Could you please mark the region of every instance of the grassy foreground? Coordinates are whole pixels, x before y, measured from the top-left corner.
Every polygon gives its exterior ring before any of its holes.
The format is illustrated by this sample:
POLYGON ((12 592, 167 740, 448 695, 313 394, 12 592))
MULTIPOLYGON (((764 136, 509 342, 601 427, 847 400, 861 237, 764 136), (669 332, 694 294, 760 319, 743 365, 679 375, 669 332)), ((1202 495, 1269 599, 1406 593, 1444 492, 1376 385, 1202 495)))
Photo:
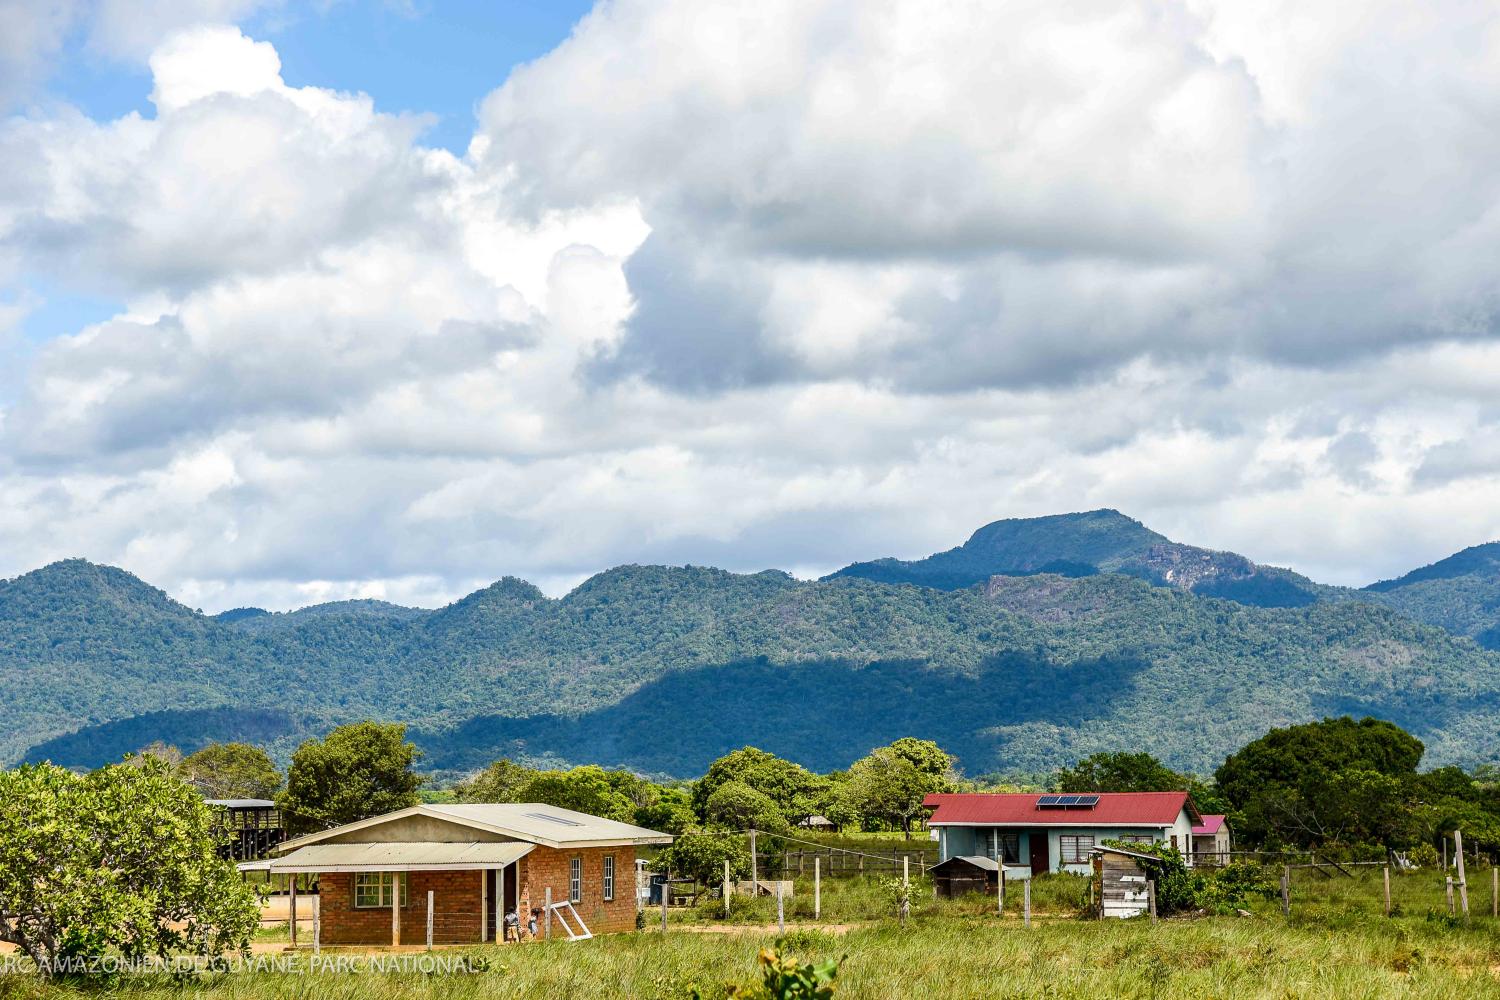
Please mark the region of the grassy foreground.
MULTIPOLYGON (((1256 901, 1253 916, 1119 922, 1078 919, 1070 905, 1082 879, 1041 879, 1034 894, 1038 916, 1027 930, 1012 905, 1000 919, 983 898, 942 902, 920 897, 906 929, 884 914, 880 886, 855 881, 825 886, 823 919, 857 924, 844 936, 797 924, 798 902, 782 949, 812 961, 846 955, 835 996, 863 1000, 975 998, 1313 998, 1455 998, 1500 996, 1500 922, 1488 916, 1488 870, 1475 882, 1474 916, 1470 924, 1448 918, 1440 877, 1427 873, 1393 879, 1397 917, 1383 917, 1379 872, 1334 881, 1298 872, 1291 921, 1282 918, 1276 901, 1256 901)), ((725 998, 728 983, 747 985, 756 980, 756 952, 778 940, 774 927, 743 925, 775 918, 762 902, 723 921, 690 910, 674 911, 669 934, 651 930, 574 944, 561 941, 436 953, 449 959, 465 954, 485 959, 488 967, 475 973, 235 971, 177 985, 162 977, 135 976, 97 985, 45 985, 28 974, 0 975, 0 1000, 110 997, 137 1000, 258 1000, 289 997, 391 1000, 620 997, 687 1000, 695 988, 706 998, 725 998)))

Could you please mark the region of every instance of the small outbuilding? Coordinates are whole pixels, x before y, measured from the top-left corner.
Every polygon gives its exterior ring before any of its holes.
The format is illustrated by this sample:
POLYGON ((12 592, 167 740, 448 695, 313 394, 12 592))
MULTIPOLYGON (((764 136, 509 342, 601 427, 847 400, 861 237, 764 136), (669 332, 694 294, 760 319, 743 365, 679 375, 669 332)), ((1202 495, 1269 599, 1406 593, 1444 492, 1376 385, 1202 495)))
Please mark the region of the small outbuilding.
POLYGON ((1232 842, 1230 830, 1224 815, 1212 814, 1201 815, 1201 821, 1194 825, 1192 832, 1192 859, 1194 863, 1208 865, 1227 864, 1231 858, 1232 842))
POLYGON ((987 893, 993 895, 999 890, 1000 866, 994 859, 982 856, 955 856, 941 862, 929 870, 939 897, 955 897, 969 893, 987 893))
POLYGON ((1122 848, 1102 846, 1092 849, 1094 870, 1100 882, 1101 898, 1101 916, 1108 918, 1127 918, 1139 916, 1148 912, 1150 901, 1148 882, 1154 877, 1148 865, 1161 862, 1155 856, 1122 848))

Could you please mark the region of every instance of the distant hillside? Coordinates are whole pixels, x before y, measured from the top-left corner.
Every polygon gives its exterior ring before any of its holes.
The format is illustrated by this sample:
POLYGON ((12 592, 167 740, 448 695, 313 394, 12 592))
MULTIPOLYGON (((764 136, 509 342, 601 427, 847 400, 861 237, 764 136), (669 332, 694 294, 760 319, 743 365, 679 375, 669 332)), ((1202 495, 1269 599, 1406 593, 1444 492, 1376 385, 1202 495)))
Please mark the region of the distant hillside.
POLYGON ((1049 768, 1097 749, 1146 746, 1175 766, 1204 770, 1265 728, 1341 712, 1368 712, 1400 722, 1427 741, 1433 762, 1491 759, 1500 751, 1500 657, 1368 602, 1321 603, 1299 608, 1258 608, 1113 574, 1000 576, 963 591, 894 586, 851 577, 804 583, 776 571, 744 576, 698 567, 626 566, 600 573, 560 600, 550 600, 526 582, 508 578, 435 612, 353 601, 282 615, 219 620, 197 614, 120 570, 70 560, 0 585, 0 760, 46 757, 81 766, 112 759, 157 737, 194 747, 206 740, 251 737, 281 750, 335 722, 370 717, 412 723, 433 767, 467 768, 515 750, 690 775, 728 748, 752 742, 823 769, 845 765, 871 747, 909 733, 940 739, 972 771, 1049 768))
POLYGON ((1458 634, 1471 636, 1488 649, 1500 650, 1500 541, 1466 548, 1458 553, 1393 580, 1382 581, 1366 588, 1362 593, 1413 618, 1442 627, 1458 634))
POLYGON ((996 521, 979 529, 962 546, 908 562, 891 558, 853 564, 832 575, 857 577, 887 583, 905 583, 947 590, 963 589, 997 576, 1023 576, 1046 572, 1077 577, 1101 573, 1120 573, 1165 586, 1262 607, 1304 607, 1335 591, 1285 569, 1259 566, 1244 556, 1176 543, 1115 510, 1106 509, 1079 513, 996 521))

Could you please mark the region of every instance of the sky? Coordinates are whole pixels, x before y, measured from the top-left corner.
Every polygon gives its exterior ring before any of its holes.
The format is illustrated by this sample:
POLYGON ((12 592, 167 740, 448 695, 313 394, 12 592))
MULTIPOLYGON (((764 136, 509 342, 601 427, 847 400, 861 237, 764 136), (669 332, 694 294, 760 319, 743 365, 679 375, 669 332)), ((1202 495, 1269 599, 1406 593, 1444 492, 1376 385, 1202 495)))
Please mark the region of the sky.
POLYGON ((916 3, 909 0, 541 3, 0 0, 0 577, 75 555, 126 568, 195 608, 288 607, 356 596, 434 607, 507 574, 557 594, 617 563, 688 563, 816 575, 862 558, 925 556, 994 519, 1114 506, 1174 538, 1351 585, 1387 578, 1500 534, 1500 7, 1464 2, 1156 0, 916 3))

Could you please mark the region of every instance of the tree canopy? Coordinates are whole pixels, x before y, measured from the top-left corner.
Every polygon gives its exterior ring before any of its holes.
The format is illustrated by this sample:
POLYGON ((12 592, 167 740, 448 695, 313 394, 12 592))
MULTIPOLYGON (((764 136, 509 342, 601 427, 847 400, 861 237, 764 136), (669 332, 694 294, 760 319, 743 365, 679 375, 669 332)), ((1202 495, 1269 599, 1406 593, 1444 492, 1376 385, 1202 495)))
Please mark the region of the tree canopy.
POLYGON ((112 765, 82 776, 45 763, 0 773, 0 939, 14 944, 48 976, 70 961, 117 951, 129 960, 185 952, 206 957, 246 949, 259 920, 258 899, 229 862, 220 859, 209 806, 160 759, 149 757, 130 766, 112 765))
POLYGON ((179 775, 199 790, 205 797, 219 799, 246 798, 271 799, 280 788, 282 777, 265 750, 243 743, 231 742, 210 745, 184 758, 177 768, 179 775))
POLYGON ((693 806, 701 817, 708 820, 708 802, 723 784, 735 782, 753 789, 771 801, 787 825, 794 825, 816 812, 819 796, 827 788, 827 780, 800 765, 754 747, 744 747, 716 759, 695 785, 692 798, 693 806))
POLYGON ((406 741, 404 725, 363 722, 334 728, 323 740, 308 740, 295 751, 288 771, 286 788, 277 800, 291 832, 304 832, 327 828, 415 805, 421 778, 411 770, 419 754, 414 745, 406 741))

